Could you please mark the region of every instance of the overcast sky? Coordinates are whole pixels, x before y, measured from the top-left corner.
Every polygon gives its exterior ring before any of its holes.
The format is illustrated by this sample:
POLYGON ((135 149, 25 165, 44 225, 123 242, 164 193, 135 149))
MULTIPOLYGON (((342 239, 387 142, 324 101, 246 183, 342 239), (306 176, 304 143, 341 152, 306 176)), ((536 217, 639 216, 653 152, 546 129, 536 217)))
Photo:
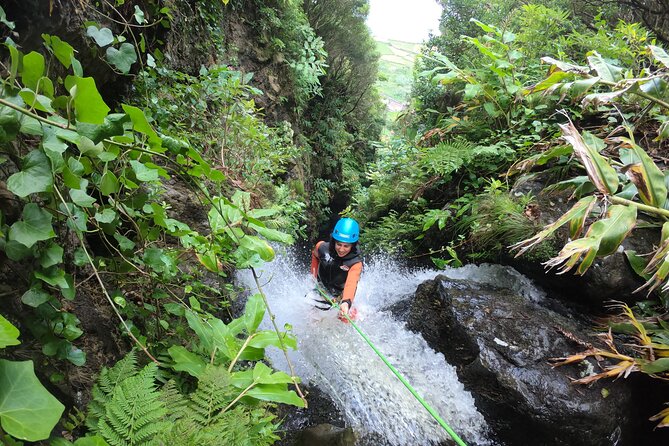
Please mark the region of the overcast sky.
POLYGON ((419 43, 426 39, 429 33, 438 34, 439 19, 441 14, 441 7, 436 0, 370 0, 370 11, 367 21, 374 37, 378 40, 385 40, 392 39, 419 43))

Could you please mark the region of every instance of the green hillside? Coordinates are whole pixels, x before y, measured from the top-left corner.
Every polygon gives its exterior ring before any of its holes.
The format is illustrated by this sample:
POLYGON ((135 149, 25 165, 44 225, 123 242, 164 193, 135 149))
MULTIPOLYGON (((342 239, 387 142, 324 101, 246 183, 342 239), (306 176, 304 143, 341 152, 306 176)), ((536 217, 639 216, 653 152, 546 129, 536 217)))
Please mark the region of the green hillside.
POLYGON ((379 63, 379 79, 377 86, 384 100, 391 100, 401 103, 406 103, 411 89, 412 73, 414 59, 420 48, 420 44, 393 40, 386 41, 377 41, 377 49, 381 56, 379 63))

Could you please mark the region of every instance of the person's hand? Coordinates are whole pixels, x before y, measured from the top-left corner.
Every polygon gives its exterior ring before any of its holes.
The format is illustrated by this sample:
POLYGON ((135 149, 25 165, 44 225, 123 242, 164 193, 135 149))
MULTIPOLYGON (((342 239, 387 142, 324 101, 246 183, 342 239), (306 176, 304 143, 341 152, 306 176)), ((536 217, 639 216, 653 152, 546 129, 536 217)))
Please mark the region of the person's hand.
POLYGON ((338 316, 338 318, 344 322, 348 321, 346 317, 349 313, 350 307, 348 302, 345 302, 340 305, 340 310, 338 316))

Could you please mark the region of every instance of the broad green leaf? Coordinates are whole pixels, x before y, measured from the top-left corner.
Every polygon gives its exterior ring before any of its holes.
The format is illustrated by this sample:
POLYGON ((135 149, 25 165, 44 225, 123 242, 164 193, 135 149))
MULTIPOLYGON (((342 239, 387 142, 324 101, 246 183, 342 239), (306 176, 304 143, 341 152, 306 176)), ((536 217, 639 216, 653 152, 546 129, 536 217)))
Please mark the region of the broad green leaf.
POLYGON ((293 382, 290 376, 284 372, 281 371, 273 373, 273 370, 263 363, 259 362, 254 366, 253 373, 253 379, 260 384, 288 384, 293 382))
POLYGON ((120 249, 123 251, 130 251, 135 248, 135 243, 131 240, 124 236, 116 232, 113 236, 119 244, 120 249))
POLYGON ((197 335, 204 350, 209 354, 213 353, 214 341, 214 336, 212 328, 204 322, 200 316, 188 309, 186 312, 186 318, 190 327, 197 335))
POLYGON ((66 203, 65 205, 61 204, 59 205, 59 209, 67 215, 68 215, 67 226, 77 233, 81 233, 87 231, 87 223, 88 217, 86 213, 79 207, 72 203, 66 203))
POLYGON ((174 362, 172 368, 177 371, 184 371, 196 378, 200 377, 204 371, 207 365, 205 361, 200 356, 193 353, 181 346, 174 345, 168 349, 168 353, 172 358, 174 362))
POLYGON ((62 247, 52 241, 46 248, 40 257, 39 261, 41 266, 44 268, 46 268, 62 263, 64 251, 62 247))
POLYGON ((602 194, 609 195, 615 193, 618 188, 619 182, 617 172, 610 166, 605 158, 599 154, 597 150, 585 142, 571 121, 566 124, 558 124, 562 131, 564 139, 571 144, 574 149, 575 154, 580 158, 588 174, 589 179, 602 194))
MULTIPOLYGON (((224 355, 229 359, 233 359, 239 350, 241 343, 223 322, 219 319, 212 319, 208 322, 212 328, 213 340, 215 347, 224 355)), ((246 359, 245 356, 239 356, 243 359, 246 359)))
POLYGON ((19 330, 5 318, 0 313, 0 350, 6 347, 20 344, 18 338, 20 334, 19 330))
POLYGON ((648 47, 655 58, 660 62, 667 68, 669 68, 669 56, 665 51, 665 50, 659 47, 653 45, 649 45, 648 47))
POLYGON ((591 68, 596 71, 599 77, 604 80, 610 82, 618 82, 622 77, 622 68, 613 65, 605 61, 603 57, 596 52, 592 52, 594 53, 587 58, 591 68))
POLYGON ((136 22, 141 25, 145 23, 146 22, 144 12, 138 7, 140 6, 135 5, 134 8, 135 9, 134 16, 136 22))
POLYGON ((4 431, 17 438, 28 441, 46 440, 64 412, 64 406, 44 388, 35 375, 32 361, 26 361, 16 362, 0 359, 0 421, 4 431))
POLYGON ((108 47, 106 51, 106 57, 109 63, 118 69, 122 74, 128 74, 133 64, 137 61, 137 57, 134 46, 126 42, 120 45, 119 49, 112 47, 108 47))
POLYGON ((4 250, 8 258, 14 261, 19 261, 24 259, 29 256, 33 256, 33 250, 14 240, 10 240, 5 243, 4 250))
POLYGON ((9 233, 9 239, 14 240, 22 244, 28 248, 32 247, 36 242, 49 239, 56 236, 51 224, 52 218, 51 214, 34 203, 27 203, 23 210, 22 219, 14 223, 11 227, 9 233))
POLYGON ((240 238, 238 252, 257 254, 263 261, 268 262, 272 261, 275 255, 274 251, 270 245, 265 241, 257 237, 249 235, 246 235, 240 238))
POLYGON ((614 253, 635 225, 637 212, 635 206, 614 205, 609 208, 606 218, 599 220, 592 224, 584 237, 567 243, 556 257, 545 263, 548 267, 561 266, 560 274, 568 271, 581 261, 575 273, 583 275, 596 258, 614 253))
POLYGON ((53 172, 57 173, 61 172, 64 166, 64 162, 63 155, 68 147, 67 143, 61 140, 51 126, 46 126, 44 129, 44 136, 42 140, 42 147, 45 153, 51 162, 51 167, 53 172))
POLYGON ((42 34, 42 37, 47 47, 51 49, 53 53, 65 68, 69 68, 72 64, 72 60, 74 57, 74 51, 73 47, 66 42, 62 41, 58 36, 53 36, 46 34, 42 34))
POLYGON ((261 384, 250 389, 247 395, 259 400, 275 402, 293 405, 299 407, 304 407, 304 401, 293 391, 287 390, 285 385, 279 384, 261 384))
POLYGON ((99 29, 97 26, 92 25, 88 26, 86 34, 90 37, 94 39, 96 43, 99 47, 104 47, 110 44, 114 41, 114 37, 112 31, 108 28, 104 27, 99 29))
POLYGON ((261 293, 257 293, 249 297, 246 303, 245 310, 243 315, 247 331, 250 335, 255 332, 265 316, 265 305, 261 293))
POLYGON ((131 167, 135 173, 136 177, 139 181, 146 182, 155 181, 159 180, 159 175, 157 170, 148 168, 147 166, 139 161, 135 160, 130 160, 131 167))
POLYGON ((210 251, 203 253, 197 253, 196 251, 196 256, 199 262, 208 270, 215 273, 219 272, 218 260, 215 253, 210 251))
POLYGON ((25 197, 33 193, 52 191, 53 179, 49 160, 45 154, 39 150, 32 150, 23 160, 22 170, 10 176, 7 182, 7 188, 19 197, 25 197))
POLYGON ((74 446, 111 446, 101 437, 96 435, 94 436, 88 436, 78 439, 74 442, 74 446))
POLYGON ((51 299, 51 295, 45 291, 38 287, 33 287, 24 293, 21 299, 22 303, 31 307, 35 308, 48 301, 51 299))
POLYGON ((638 161, 633 164, 626 166, 624 172, 636 187, 640 198, 646 205, 662 208, 667 198, 667 189, 663 172, 659 168, 644 150, 629 139, 623 138, 621 140, 629 145, 635 157, 638 161))
POLYGON ((45 67, 45 61, 43 56, 39 53, 33 51, 23 56, 23 67, 21 73, 24 86, 33 91, 38 91, 37 84, 38 80, 43 76, 45 67))
POLYGON ((66 274, 64 270, 57 267, 51 267, 53 268, 48 268, 42 271, 35 271, 34 276, 52 286, 57 286, 62 289, 69 288, 69 284, 66 278, 66 274))
POLYGON ((295 349, 297 345, 296 342, 296 338, 292 335, 283 332, 280 339, 275 331, 267 330, 255 333, 249 343, 249 346, 263 349, 269 346, 273 346, 281 349, 288 348, 295 349))
POLYGON ((112 171, 107 171, 101 178, 99 186, 99 190, 103 195, 108 196, 119 191, 119 187, 120 188, 118 179, 112 171))
MULTIPOLYGON (((0 106, 0 143, 13 141, 20 130, 21 125, 18 112, 6 106, 0 106)), ((18 105, 23 105, 23 100, 18 96, 10 102, 18 102, 18 105)))
POLYGON ((79 189, 71 189, 69 192, 70 197, 75 204, 79 206, 88 208, 93 206, 96 200, 84 191, 79 189))
POLYGON ((636 254, 636 251, 632 250, 625 250, 624 253, 630 265, 636 274, 645 279, 649 281, 650 276, 644 273, 647 264, 647 260, 643 257, 636 254))
POLYGON ((103 223, 111 223, 113 222, 117 215, 115 211, 114 210, 109 208, 106 208, 100 212, 95 213, 94 217, 98 222, 103 223))
POLYGON ((124 134, 124 124, 129 121, 128 115, 123 113, 115 113, 105 116, 103 124, 94 124, 79 122, 77 124, 77 129, 78 133, 90 139, 94 144, 98 144, 105 139, 124 134))
POLYGON ((91 77, 68 76, 66 80, 66 84, 74 101, 75 114, 78 121, 95 124, 102 124, 110 109, 102 98, 96 86, 95 80, 91 77))
POLYGON ((162 147, 162 140, 158 135, 151 125, 150 125, 146 116, 142 110, 136 107, 125 104, 122 104, 122 108, 130 118, 133 124, 133 130, 134 130, 147 136, 151 149, 162 154, 166 149, 162 147))

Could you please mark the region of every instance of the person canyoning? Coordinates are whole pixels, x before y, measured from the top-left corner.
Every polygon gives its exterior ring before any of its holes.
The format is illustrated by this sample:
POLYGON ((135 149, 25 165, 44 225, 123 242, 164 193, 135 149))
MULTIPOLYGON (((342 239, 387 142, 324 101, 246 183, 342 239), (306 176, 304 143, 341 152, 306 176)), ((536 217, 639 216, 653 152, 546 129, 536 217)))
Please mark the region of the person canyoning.
MULTIPOLYGON (((319 241, 312 250, 311 273, 322 289, 332 296, 334 301, 339 303, 340 310, 339 317, 342 321, 346 321, 345 314, 354 319, 357 311, 352 308, 363 265, 358 246, 359 234, 359 224, 353 218, 341 218, 335 225, 329 241, 319 241)), ((317 300, 320 309, 326 310, 330 308, 330 303, 325 300, 317 300)))

